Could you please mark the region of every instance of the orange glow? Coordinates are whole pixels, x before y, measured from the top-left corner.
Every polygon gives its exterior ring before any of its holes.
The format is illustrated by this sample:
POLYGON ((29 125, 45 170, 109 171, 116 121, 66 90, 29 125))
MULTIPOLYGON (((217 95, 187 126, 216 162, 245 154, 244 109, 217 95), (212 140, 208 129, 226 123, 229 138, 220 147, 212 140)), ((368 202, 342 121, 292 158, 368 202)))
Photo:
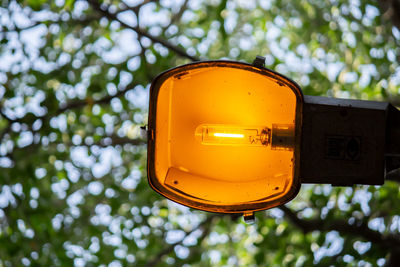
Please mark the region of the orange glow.
POLYGON ((244 138, 244 135, 242 134, 225 133, 214 133, 213 135, 216 137, 231 138, 244 138))
POLYGON ((269 140, 270 138, 269 133, 269 129, 266 127, 251 127, 239 126, 217 125, 208 125, 202 124, 197 127, 195 131, 195 137, 201 144, 206 145, 268 145, 269 140))
POLYGON ((150 183, 155 190, 167 197, 182 204, 199 209, 220 212, 236 212, 260 210, 279 205, 294 197, 297 192, 299 185, 294 166, 296 159, 294 145, 296 126, 296 110, 301 102, 301 94, 297 87, 279 76, 266 70, 263 72, 247 64, 222 62, 215 64, 199 62, 179 71, 175 70, 163 74, 152 88, 152 97, 156 97, 155 105, 150 110, 150 129, 154 134, 154 140, 150 140, 149 147, 154 146, 149 153, 154 150, 154 155, 150 155, 149 167, 150 183), (280 138, 280 133, 284 133, 284 138, 280 138), (278 129, 274 135, 274 129, 278 129))

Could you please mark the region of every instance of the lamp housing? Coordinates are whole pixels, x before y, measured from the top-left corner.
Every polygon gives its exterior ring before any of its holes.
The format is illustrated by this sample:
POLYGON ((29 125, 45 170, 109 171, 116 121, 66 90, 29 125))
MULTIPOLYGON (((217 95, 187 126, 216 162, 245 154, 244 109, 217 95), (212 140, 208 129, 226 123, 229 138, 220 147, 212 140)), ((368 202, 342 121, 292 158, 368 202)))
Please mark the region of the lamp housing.
POLYGON ((271 70, 255 65, 231 61, 201 61, 177 67, 162 73, 155 78, 150 89, 150 100, 148 134, 148 180, 151 187, 166 198, 189 207, 207 211, 225 213, 242 213, 246 214, 284 204, 295 197, 300 188, 299 169, 302 122, 303 95, 299 86, 291 80, 271 70))

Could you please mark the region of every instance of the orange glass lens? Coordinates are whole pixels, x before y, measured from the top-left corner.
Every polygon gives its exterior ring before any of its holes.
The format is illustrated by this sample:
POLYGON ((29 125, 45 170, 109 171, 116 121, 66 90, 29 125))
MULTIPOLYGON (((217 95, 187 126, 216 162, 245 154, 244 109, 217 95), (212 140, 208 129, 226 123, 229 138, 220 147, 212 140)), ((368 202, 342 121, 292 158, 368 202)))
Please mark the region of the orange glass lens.
POLYGON ((150 185, 163 195, 182 204, 200 209, 219 212, 236 212, 251 211, 269 208, 280 204, 294 197, 299 187, 295 165, 296 159, 296 138, 299 134, 299 120, 296 116, 301 104, 301 92, 295 84, 268 70, 261 70, 246 64, 233 62, 201 62, 174 69, 160 76, 152 86, 151 100, 154 104, 150 109, 150 130, 153 136, 149 142, 149 166, 150 185))

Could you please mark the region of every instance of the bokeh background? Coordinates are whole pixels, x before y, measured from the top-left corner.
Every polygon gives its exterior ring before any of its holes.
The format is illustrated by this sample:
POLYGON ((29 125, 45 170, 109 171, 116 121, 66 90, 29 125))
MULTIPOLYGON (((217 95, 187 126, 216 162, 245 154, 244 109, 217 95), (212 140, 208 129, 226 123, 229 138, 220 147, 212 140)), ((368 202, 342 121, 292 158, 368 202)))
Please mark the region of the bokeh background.
POLYGON ((150 189, 146 177, 146 141, 140 136, 140 126, 147 124, 149 84, 157 74, 172 67, 200 59, 228 59, 250 62, 258 55, 266 56, 266 66, 286 75, 299 83, 305 94, 345 98, 382 100, 400 104, 400 2, 396 0, 363 1, 355 0, 267 0, 164 0, 156 1, 122 0, 54 0, 1 0, 0 15, 0 266, 328 266, 400 266, 400 202, 399 181, 388 181, 382 186, 333 187, 329 185, 303 186, 297 198, 286 206, 256 213, 255 224, 246 224, 239 216, 221 215, 192 210, 166 200, 150 189))

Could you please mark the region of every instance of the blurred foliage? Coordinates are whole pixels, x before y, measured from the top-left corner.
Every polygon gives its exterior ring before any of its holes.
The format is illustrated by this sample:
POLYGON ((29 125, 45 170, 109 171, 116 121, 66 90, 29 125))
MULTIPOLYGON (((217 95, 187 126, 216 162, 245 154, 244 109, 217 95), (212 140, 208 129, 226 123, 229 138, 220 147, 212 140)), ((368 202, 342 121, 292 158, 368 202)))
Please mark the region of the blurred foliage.
POLYGON ((251 62, 257 54, 267 57, 267 67, 289 76, 301 85, 305 94, 364 99, 390 100, 399 104, 400 72, 400 31, 392 24, 398 14, 389 4, 393 1, 325 0, 300 1, 208 0, 152 1, 80 0, 1 0, 0 13, 0 266, 126 266, 375 266, 392 265, 400 247, 400 209, 397 205, 400 195, 398 182, 389 182, 380 187, 335 188, 328 185, 304 186, 298 197, 287 206, 257 213, 255 224, 247 225, 238 217, 212 214, 188 209, 163 199, 148 187, 146 177, 146 145, 138 129, 147 122, 147 104, 149 84, 154 76, 169 68, 198 59, 229 59, 251 62))

